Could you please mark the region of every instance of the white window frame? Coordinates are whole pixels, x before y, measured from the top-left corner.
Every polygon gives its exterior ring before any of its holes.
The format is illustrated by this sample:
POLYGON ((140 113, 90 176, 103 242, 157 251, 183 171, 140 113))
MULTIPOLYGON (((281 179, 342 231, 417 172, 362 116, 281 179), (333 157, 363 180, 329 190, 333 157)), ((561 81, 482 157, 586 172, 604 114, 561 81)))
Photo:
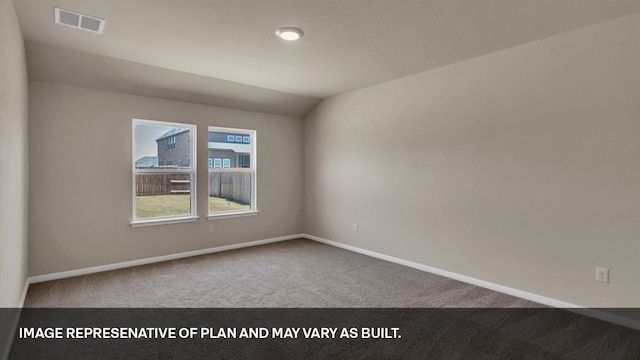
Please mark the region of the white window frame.
POLYGON ((198 220, 197 212, 196 172, 197 166, 196 162, 197 156, 196 149, 197 135, 196 131, 197 129, 196 125, 153 120, 137 119, 132 119, 132 220, 129 224, 133 227, 138 227, 188 222, 193 222, 198 220), (191 149, 190 168, 161 168, 139 169, 135 167, 136 155, 135 128, 137 124, 153 125, 174 127, 189 128, 191 136, 191 149), (152 218, 136 219, 136 174, 190 174, 190 215, 185 215, 169 216, 152 218))
POLYGON ((211 213, 209 198, 210 191, 208 187, 207 192, 207 203, 208 214, 207 218, 210 220, 234 217, 257 215, 259 213, 257 205, 257 146, 256 131, 249 129, 227 128, 228 127, 208 126, 208 132, 231 133, 238 133, 250 137, 249 146, 250 144, 250 167, 239 170, 235 170, 232 168, 210 168, 208 173, 215 172, 251 172, 251 202, 249 210, 242 210, 211 213))

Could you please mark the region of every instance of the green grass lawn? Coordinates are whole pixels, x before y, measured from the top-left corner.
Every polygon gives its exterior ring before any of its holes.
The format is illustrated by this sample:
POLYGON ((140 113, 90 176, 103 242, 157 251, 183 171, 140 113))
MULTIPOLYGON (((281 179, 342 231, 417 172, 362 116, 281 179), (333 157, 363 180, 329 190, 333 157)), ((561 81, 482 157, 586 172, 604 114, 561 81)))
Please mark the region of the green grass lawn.
MULTIPOLYGON (((136 218, 140 219, 171 216, 190 215, 190 195, 159 195, 157 196, 136 196, 136 218)), ((239 210, 249 210, 251 206, 242 204, 222 198, 210 197, 210 212, 219 212, 239 210)))
POLYGON ((209 212, 218 212, 240 210, 250 210, 250 206, 222 198, 216 197, 210 197, 209 212))

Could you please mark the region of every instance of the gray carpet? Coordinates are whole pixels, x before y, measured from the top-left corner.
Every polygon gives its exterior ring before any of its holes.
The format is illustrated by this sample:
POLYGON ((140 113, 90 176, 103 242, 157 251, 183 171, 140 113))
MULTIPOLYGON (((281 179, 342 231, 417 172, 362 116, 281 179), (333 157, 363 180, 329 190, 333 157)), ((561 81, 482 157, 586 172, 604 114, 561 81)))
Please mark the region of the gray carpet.
POLYGON ((518 307, 543 307, 542 305, 396 264, 304 239, 300 239, 237 250, 94 274, 30 285, 24 307, 412 307, 518 307))
POLYGON ((456 281, 304 239, 290 241, 31 285, 20 322, 20 327, 210 327, 293 327, 378 328, 399 326, 403 338, 385 339, 266 339, 82 340, 41 340, 15 339, 9 359, 126 358, 189 359, 522 359, 640 359, 640 332, 456 281))

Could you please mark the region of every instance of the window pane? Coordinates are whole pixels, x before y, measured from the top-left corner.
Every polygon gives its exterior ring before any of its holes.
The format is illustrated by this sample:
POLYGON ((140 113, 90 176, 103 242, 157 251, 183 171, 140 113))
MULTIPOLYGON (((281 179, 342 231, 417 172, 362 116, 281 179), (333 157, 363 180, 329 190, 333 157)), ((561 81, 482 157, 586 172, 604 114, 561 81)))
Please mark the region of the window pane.
POLYGON ((250 210, 252 196, 251 192, 252 184, 252 173, 247 171, 241 172, 219 172, 213 171, 209 173, 209 212, 211 213, 231 211, 250 210))
POLYGON ((136 174, 136 218, 140 219, 188 215, 191 213, 191 188, 190 174, 136 174))
POLYGON ((135 123, 135 168, 190 168, 191 150, 191 132, 189 128, 176 127, 144 123, 135 123))
POLYGON ((188 216, 196 216, 196 193, 194 158, 194 152, 196 129, 195 125, 146 120, 133 119, 133 206, 132 225, 138 220, 167 219, 188 216))
POLYGON ((252 162, 254 147, 255 131, 249 130, 213 127, 209 127, 208 138, 208 157, 213 159, 213 167, 209 171, 209 214, 255 210, 255 166, 252 162))
POLYGON ((208 158, 214 158, 214 163, 213 167, 234 168, 246 168, 250 167, 250 161, 252 148, 251 145, 250 136, 245 135, 239 136, 229 135, 223 132, 209 131, 208 142, 208 158), (233 142, 224 141, 231 138, 233 142), (218 160, 220 160, 220 165, 216 166, 218 160), (235 140, 237 136, 240 140, 235 140), (246 142, 242 140, 246 138, 246 142))
POLYGON ((238 167, 243 168, 250 168, 250 156, 247 154, 240 154, 238 157, 238 167))

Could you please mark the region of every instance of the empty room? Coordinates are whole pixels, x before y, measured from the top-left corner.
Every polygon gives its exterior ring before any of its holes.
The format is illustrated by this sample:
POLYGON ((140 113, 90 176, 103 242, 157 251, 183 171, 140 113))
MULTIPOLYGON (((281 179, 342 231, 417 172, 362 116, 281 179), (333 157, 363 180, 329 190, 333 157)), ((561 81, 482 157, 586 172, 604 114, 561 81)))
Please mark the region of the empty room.
POLYGON ((640 0, 189 0, 0 0, 0 309, 0 358, 249 358, 640 359, 640 59, 640 0))

